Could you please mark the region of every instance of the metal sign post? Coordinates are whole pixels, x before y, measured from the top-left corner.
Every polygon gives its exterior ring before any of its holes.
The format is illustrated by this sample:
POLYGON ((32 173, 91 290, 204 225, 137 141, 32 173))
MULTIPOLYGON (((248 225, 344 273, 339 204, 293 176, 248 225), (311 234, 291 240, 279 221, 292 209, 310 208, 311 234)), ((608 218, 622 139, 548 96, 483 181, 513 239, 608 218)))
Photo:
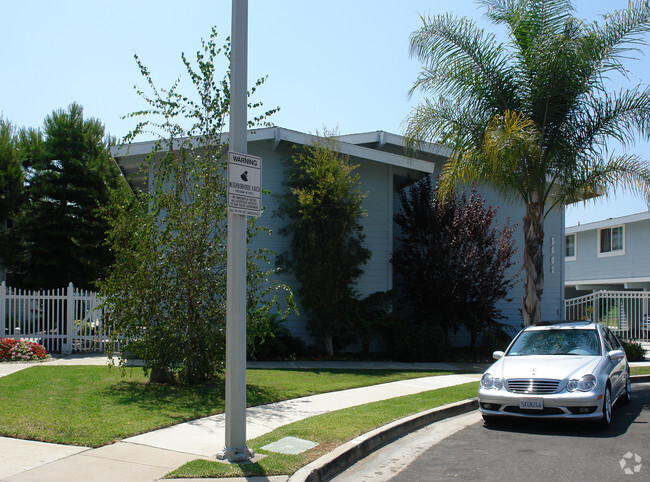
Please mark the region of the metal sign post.
MULTIPOLYGON (((247 461, 254 455, 246 445, 246 229, 247 221, 246 215, 229 211, 228 215, 227 280, 226 352, 226 425, 225 447, 216 458, 237 462, 247 461)), ((229 149, 244 156, 247 152, 247 38, 248 0, 232 0, 231 63, 231 85, 230 126, 229 149)))

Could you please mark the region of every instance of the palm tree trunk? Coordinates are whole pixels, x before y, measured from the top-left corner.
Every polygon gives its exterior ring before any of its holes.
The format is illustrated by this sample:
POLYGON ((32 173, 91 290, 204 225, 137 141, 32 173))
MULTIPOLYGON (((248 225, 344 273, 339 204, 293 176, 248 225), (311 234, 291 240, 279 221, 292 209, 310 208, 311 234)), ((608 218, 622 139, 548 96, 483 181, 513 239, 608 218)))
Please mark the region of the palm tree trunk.
POLYGON ((524 291, 522 315, 525 327, 541 322, 541 303, 544 284, 543 255, 544 227, 543 203, 539 201, 539 193, 533 193, 531 202, 526 205, 526 214, 523 221, 524 237, 524 252, 525 272, 524 291))

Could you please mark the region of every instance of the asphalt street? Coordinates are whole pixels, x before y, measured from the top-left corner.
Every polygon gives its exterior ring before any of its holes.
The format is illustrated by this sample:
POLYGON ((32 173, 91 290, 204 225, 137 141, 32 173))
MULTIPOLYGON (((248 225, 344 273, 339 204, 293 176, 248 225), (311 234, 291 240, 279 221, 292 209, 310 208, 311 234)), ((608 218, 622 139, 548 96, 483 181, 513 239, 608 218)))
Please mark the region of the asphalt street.
POLYGON ((650 480, 650 383, 633 384, 633 399, 630 405, 617 404, 614 410, 612 427, 604 431, 591 424, 565 421, 528 421, 516 419, 489 428, 485 426, 477 411, 432 425, 383 448, 349 469, 334 480, 339 481, 391 481, 395 482, 463 480, 514 481, 518 480, 539 481, 557 480, 566 481, 601 480, 607 481, 650 480))

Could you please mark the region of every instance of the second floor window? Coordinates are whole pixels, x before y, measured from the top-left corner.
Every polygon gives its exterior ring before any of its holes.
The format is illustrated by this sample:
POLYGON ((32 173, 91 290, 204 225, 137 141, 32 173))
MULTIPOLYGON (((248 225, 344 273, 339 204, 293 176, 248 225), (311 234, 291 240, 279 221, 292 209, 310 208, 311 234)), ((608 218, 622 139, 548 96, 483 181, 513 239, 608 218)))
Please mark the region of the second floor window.
POLYGON ((614 254, 622 254, 624 249, 624 226, 616 226, 616 227, 601 229, 600 232, 600 245, 599 254, 605 254, 609 253, 614 254))
POLYGON ((576 258, 576 234, 565 235, 565 258, 571 260, 576 258))

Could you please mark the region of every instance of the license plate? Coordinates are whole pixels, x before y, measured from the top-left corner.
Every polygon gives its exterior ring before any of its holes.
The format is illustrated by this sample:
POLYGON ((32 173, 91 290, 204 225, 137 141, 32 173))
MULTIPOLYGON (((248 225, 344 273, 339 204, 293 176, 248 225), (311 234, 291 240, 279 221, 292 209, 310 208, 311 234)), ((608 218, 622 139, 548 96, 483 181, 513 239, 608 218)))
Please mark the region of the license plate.
POLYGON ((539 398, 541 399, 528 399, 520 400, 520 409, 522 409, 543 410, 543 399, 539 398))

